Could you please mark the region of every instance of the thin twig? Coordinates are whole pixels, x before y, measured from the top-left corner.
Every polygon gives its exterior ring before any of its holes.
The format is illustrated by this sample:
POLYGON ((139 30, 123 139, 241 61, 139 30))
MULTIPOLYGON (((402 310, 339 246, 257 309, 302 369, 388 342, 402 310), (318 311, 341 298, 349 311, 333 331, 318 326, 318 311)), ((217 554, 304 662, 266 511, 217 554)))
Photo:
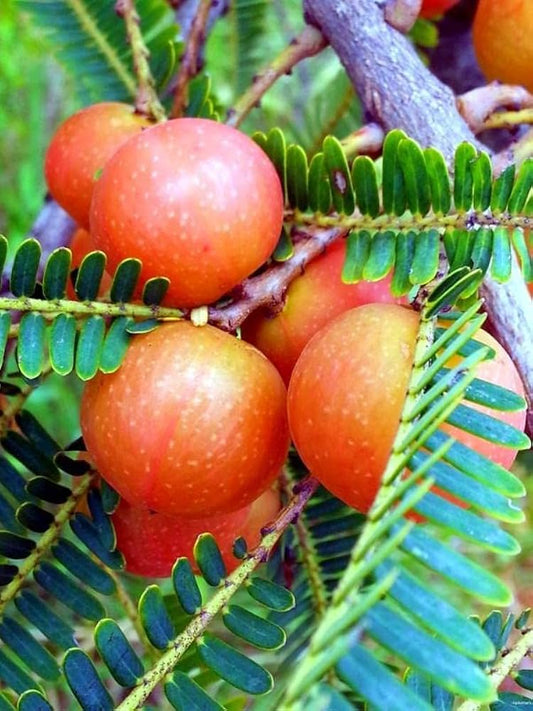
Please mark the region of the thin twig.
MULTIPOLYGON (((471 90, 457 97, 456 102, 458 110, 474 133, 478 133, 486 128, 503 127, 497 123, 497 116, 496 111, 503 108, 523 109, 533 107, 533 95, 520 86, 493 83, 471 90), (495 122, 494 126, 489 125, 491 121, 495 122)), ((512 125, 517 125, 515 121, 512 125)))
POLYGON ((261 98, 272 85, 282 76, 289 73, 295 65, 305 59, 316 55, 326 47, 327 43, 321 32, 312 26, 306 26, 302 32, 266 67, 256 75, 250 88, 241 96, 232 109, 228 111, 226 124, 238 127, 251 110, 259 104, 261 98))
POLYGON ((135 7, 134 0, 116 0, 115 11, 125 22, 127 38, 132 50, 133 65, 137 80, 137 90, 135 102, 136 111, 141 114, 160 122, 166 119, 165 111, 157 95, 155 84, 148 61, 149 53, 140 30, 140 19, 135 7))
POLYGON ((212 2, 212 0, 200 0, 197 12, 193 21, 188 38, 186 49, 182 59, 176 81, 173 104, 170 114, 171 118, 177 118, 182 117, 188 102, 188 88, 190 80, 197 75, 200 68, 200 61, 199 63, 200 52, 206 37, 206 27, 212 2))

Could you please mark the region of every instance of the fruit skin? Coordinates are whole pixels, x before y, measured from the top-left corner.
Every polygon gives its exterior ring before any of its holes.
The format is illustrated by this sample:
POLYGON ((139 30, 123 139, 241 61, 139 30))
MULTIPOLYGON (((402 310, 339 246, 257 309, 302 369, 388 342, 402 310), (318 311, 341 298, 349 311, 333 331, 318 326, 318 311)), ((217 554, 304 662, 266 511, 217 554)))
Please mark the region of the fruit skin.
POLYGON ((79 225, 87 229, 89 225, 89 212, 94 186, 97 180, 98 173, 121 144, 152 124, 147 118, 135 113, 132 106, 117 102, 105 102, 93 105, 79 111, 67 119, 61 124, 52 138, 45 157, 44 172, 49 191, 57 202, 70 214, 79 225))
POLYGON ((86 384, 81 403, 81 428, 88 451, 101 475, 132 505, 143 506, 164 513, 194 518, 234 511, 250 503, 271 485, 286 457, 289 441, 286 407, 286 389, 275 367, 252 346, 210 326, 195 327, 188 321, 165 323, 149 334, 134 336, 120 370, 111 374, 99 374, 86 384))
POLYGON ((533 44, 532 40, 533 30, 533 3, 529 0, 479 0, 472 27, 472 35, 475 52, 480 66, 487 79, 500 81, 505 83, 521 85, 533 92, 533 44))
MULTIPOLYGON (((72 253, 71 270, 78 269, 85 256, 89 253, 98 250, 89 232, 82 228, 78 228, 73 235, 69 247, 72 253)), ((105 270, 101 281, 98 296, 103 296, 110 288, 112 281, 111 275, 105 270)), ((67 283, 66 294, 67 298, 73 300, 78 300, 73 285, 70 280, 67 283)))
POLYGON ((283 222, 283 198, 280 181, 273 165, 261 149, 246 135, 228 126, 205 119, 179 118, 153 127, 132 139, 118 150, 106 166, 95 190, 91 213, 91 231, 98 247, 108 255, 111 269, 126 257, 138 257, 143 263, 141 280, 167 275, 171 280, 165 303, 183 307, 193 307, 213 302, 233 288, 265 262, 277 244, 283 222))
POLYGON ((390 291, 391 275, 376 282, 363 281, 355 284, 344 284, 341 279, 342 270, 346 254, 346 242, 342 240, 333 244, 319 257, 311 262, 306 268, 305 273, 295 279, 289 286, 282 310, 272 318, 261 310, 254 312, 242 325, 242 337, 257 347, 275 364, 287 385, 296 361, 311 337, 336 316, 351 308, 368 303, 380 302, 403 303, 405 299, 394 299, 390 291))
MULTIPOLYGON (((294 443, 305 464, 328 490, 359 511, 367 512, 375 498, 398 426, 411 370, 419 318, 417 313, 397 305, 373 304, 356 308, 339 316, 316 335, 304 350, 294 369, 288 392, 289 423, 294 443)), ((509 355, 504 358, 498 345, 498 359, 483 364, 481 375, 491 382, 497 382, 523 393, 509 355)), ((457 439, 506 467, 517 453, 456 430, 457 439)), ((525 421, 525 409, 520 412, 493 414, 522 429, 525 421)))
POLYGON ((196 539, 201 533, 211 532, 219 546, 228 574, 241 563, 232 553, 233 541, 240 536, 244 537, 250 550, 259 543, 261 536, 261 528, 274 518, 280 509, 279 493, 269 489, 251 504, 235 512, 196 519, 187 519, 155 512, 142 507, 133 507, 122 499, 111 518, 117 537, 117 547, 124 556, 126 572, 147 577, 169 577, 176 559, 183 556, 187 557, 196 571, 196 567, 193 555, 193 550, 196 539))
POLYGON ((432 18, 441 15, 453 6, 457 4, 458 0, 423 0, 420 12, 420 16, 426 18, 432 18))

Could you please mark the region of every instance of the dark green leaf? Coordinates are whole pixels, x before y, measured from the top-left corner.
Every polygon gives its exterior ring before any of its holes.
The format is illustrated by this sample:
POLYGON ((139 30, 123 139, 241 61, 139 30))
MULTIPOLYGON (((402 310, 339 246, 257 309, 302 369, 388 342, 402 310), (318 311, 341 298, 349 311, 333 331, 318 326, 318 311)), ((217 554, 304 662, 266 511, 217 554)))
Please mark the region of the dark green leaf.
POLYGON ((258 664, 229 645, 209 633, 205 633, 198 642, 198 649, 200 656, 206 665, 226 681, 237 688, 247 693, 255 695, 264 694, 271 690, 273 686, 273 680, 271 674, 258 664))
POLYGON ((295 605, 295 599, 293 593, 287 589, 271 581, 254 576, 247 583, 246 588, 250 596, 258 602, 271 609, 282 612, 292 609, 295 605))
POLYGON ((74 366, 74 358, 77 328, 76 319, 70 314, 60 313, 53 321, 49 331, 48 345, 50 362, 55 372, 61 375, 66 375, 70 373, 74 366))
POLYGON ((68 500, 72 492, 69 488, 52 481, 47 477, 35 476, 30 479, 26 486, 28 492, 34 496, 44 501, 54 504, 61 504, 68 500))
POLYGON ((4 360, 6 348, 8 340, 9 332, 11 325, 11 317, 10 313, 5 312, 0 314, 0 366, 2 366, 4 360))
POLYGON ((35 543, 32 539, 23 537, 6 531, 0 531, 0 554, 7 558, 16 559, 23 559, 29 556, 35 548, 35 543))
POLYGON ((333 136, 328 136, 324 139, 323 146, 324 164, 330 183, 334 207, 337 212, 343 214, 350 215, 354 212, 355 206, 355 197, 349 168, 347 162, 345 153, 338 139, 333 136))
MULTIPOLYGON (((30 690, 26 692, 19 698, 17 706, 17 711, 54 711, 53 707, 47 701, 42 694, 34 690, 30 690)), ((2 711, 2 707, 0 705, 0 711, 2 711)))
POLYGON ((98 251, 87 254, 82 261, 77 274, 75 285, 75 292, 80 301, 93 301, 97 298, 102 278, 106 265, 106 257, 103 252, 98 251))
POLYGON ((60 476, 59 472, 53 461, 48 457, 37 447, 19 433, 13 430, 9 430, 6 434, 2 441, 4 449, 21 463, 34 474, 47 476, 53 480, 57 481, 60 476))
POLYGON ((383 200, 383 207, 386 214, 402 215, 406 209, 406 192, 403 172, 399 163, 398 156, 398 145, 406 138, 406 134, 402 131, 397 129, 389 132, 386 136, 383 147, 383 176, 382 180, 383 200))
POLYGON ((156 319, 148 319, 146 320, 133 323, 127 326, 127 332, 131 334, 140 334, 149 332, 155 329, 160 323, 156 319))
POLYGON ((54 521, 54 516, 49 512, 30 502, 24 502, 17 510, 16 514, 19 522, 31 531, 43 533, 53 525, 54 521))
POLYGON ((146 588, 142 594, 138 604, 140 620, 151 644, 158 649, 166 649, 175 635, 175 631, 174 626, 166 608, 163 597, 159 588, 157 585, 151 585, 146 588))
POLYGON ((282 131, 277 128, 272 128, 268 134, 265 149, 276 169, 285 193, 286 191, 286 154, 287 150, 286 146, 285 137, 282 131))
POLYGON ((391 293, 396 297, 403 295, 409 292, 412 287, 410 279, 411 266, 413 262, 416 236, 415 232, 410 231, 406 233, 401 232, 397 234, 396 243, 396 251, 395 268, 391 285, 391 293))
POLYGON ((396 234, 390 230, 385 232, 377 232, 372 238, 370 246, 370 252, 363 269, 363 279, 370 281, 377 281, 390 272, 394 265, 396 253, 396 234))
POLYGON ((119 569, 123 567, 123 559, 120 553, 116 550, 111 550, 104 542, 98 529, 91 520, 82 514, 78 513, 70 520, 70 525, 73 531, 78 537, 104 564, 113 569, 119 569))
POLYGON ((470 259, 473 267, 481 270, 484 275, 487 272, 492 258, 493 252, 492 246, 493 244, 493 234, 492 229, 481 227, 474 235, 470 259))
POLYGON ((473 176, 473 168, 477 155, 476 150, 472 144, 467 143, 463 143, 458 146, 455 154, 454 169, 454 202, 456 210, 461 213, 470 210, 472 206, 474 181, 473 176))
POLYGON ((423 153, 419 145, 413 140, 406 138, 398 145, 398 158, 403 172, 407 206, 414 215, 425 216, 430 209, 431 203, 430 187, 428 177, 428 173, 423 153))
POLYGON ((287 164, 286 168, 287 176, 287 194, 289 206, 290 205, 304 211, 308 208, 308 187, 307 183, 308 175, 308 168, 307 157, 304 150, 299 145, 290 145, 287 150, 287 164))
POLYGON ((273 623, 238 605, 230 605, 223 615, 223 621, 226 627, 232 632, 254 646, 263 649, 277 649, 284 645, 286 637, 284 630, 276 624, 273 623))
POLYGON ((309 169, 308 184, 308 192, 309 206, 312 212, 326 214, 330 212, 332 200, 330 184, 327 178, 323 153, 319 153, 312 158, 309 169))
POLYGON ((94 590, 104 595, 112 595, 116 590, 116 585, 113 579, 106 570, 99 566, 87 555, 71 542, 65 539, 60 539, 58 543, 52 548, 52 552, 55 558, 75 577, 94 590))
POLYGON ((10 284, 10 289, 15 297, 31 297, 35 291, 37 275, 41 254, 41 246, 37 240, 31 238, 22 242, 15 254, 11 273, 10 284))
POLYGON ((224 707, 220 706, 217 702, 212 699, 206 693, 194 680, 182 672, 176 671, 173 676, 173 680, 166 683, 164 687, 165 693, 172 706, 179 711, 223 711, 224 707))
POLYGON ((522 687, 531 691, 533 691, 533 670, 529 669, 520 669, 516 677, 516 682, 522 687))
POLYGON ((196 613, 202 604, 202 596, 194 575, 190 564, 187 558, 179 558, 175 564, 172 572, 173 584, 176 595, 181 605, 185 612, 191 615, 196 613))
POLYGON ((64 472, 72 476, 81 476, 87 474, 91 469, 91 464, 83 459, 73 459, 65 454, 64 452, 59 452, 54 459, 55 464, 64 472))
POLYGON ((481 701, 488 701, 492 698, 493 690, 489 679, 477 665, 440 642, 411 623, 407 618, 395 611, 385 603, 378 603, 365 614, 365 628, 368 634, 385 647, 402 658, 417 669, 423 671, 440 685, 456 694, 481 701))
POLYGON ((354 645, 348 654, 344 656, 336 666, 337 673, 342 681, 371 704, 375 711, 432 711, 432 707, 415 694, 406 686, 370 653, 358 645, 354 645))
POLYGON ((362 280, 364 267, 367 260, 370 248, 370 233, 364 230, 351 232, 348 237, 347 242, 346 255, 342 272, 342 282, 350 284, 355 283, 362 280))
POLYGON ((472 174, 474 183, 473 188, 473 208, 482 213, 489 208, 491 200, 492 190, 492 164, 490 159, 486 152, 481 151, 475 160, 472 167, 472 174))
POLYGON ((490 705, 490 711, 533 711, 533 700, 528 699, 522 695, 511 692, 500 692, 498 700, 490 705))
POLYGON ((71 649, 66 652, 63 664, 64 673, 68 684, 82 708, 88 711, 111 711, 115 708, 112 698, 100 679, 92 661, 86 653, 79 649, 71 649))
POLYGON ((126 317, 119 317, 113 321, 105 337, 100 355, 100 370, 105 373, 110 373, 116 371, 120 366, 127 351, 128 346, 131 339, 131 335, 128 331, 129 326, 134 323, 133 319, 126 317))
POLYGON ((478 410, 459 404, 449 416, 446 421, 451 424, 480 437, 485 440, 515 449, 527 449, 531 446, 531 442, 525 433, 506 423, 478 410))
POLYGON ((521 268, 526 282, 533 282, 533 258, 530 256, 523 229, 517 228, 511 231, 512 244, 519 258, 521 268))
POLYGON ((352 179, 356 194, 357 205, 361 213, 366 216, 375 217, 379 214, 380 208, 380 203, 377 176, 374 162, 367 156, 357 156, 353 162, 352 171, 352 179))
POLYGON ((0 566, 0 586, 5 586, 10 584, 17 574, 18 570, 17 566, 3 563, 0 566))
POLYGON ((194 557, 203 576, 207 583, 212 586, 218 586, 222 580, 226 577, 226 568, 220 551, 213 536, 207 532, 199 536, 196 541, 194 547, 194 557))
POLYGON ((83 380, 89 380, 97 373, 100 361, 100 357, 103 346, 105 331, 105 321, 102 316, 91 316, 84 322, 79 335, 75 361, 76 373, 83 380))
POLYGON ((434 278, 438 270, 439 262, 440 234, 435 230, 421 231, 416 237, 415 242, 415 249, 409 277, 412 284, 425 284, 434 278))
POLYGON ((16 693, 21 694, 30 689, 42 690, 40 685, 29 676, 21 667, 17 662, 0 649, 0 678, 5 682, 7 686, 13 689, 16 693))
POLYGON ((491 273, 495 280, 501 282, 507 282, 511 275, 512 257, 510 238, 508 230, 503 227, 496 227, 493 232, 493 256, 491 268, 491 273))
POLYGON ((22 316, 19 326, 19 334, 17 346, 17 358, 19 367, 23 375, 29 379, 33 379, 37 377, 41 374, 44 363, 44 353, 46 334, 46 326, 44 317, 38 313, 28 312, 22 316))
POLYGON ((46 263, 43 278, 43 294, 45 298, 50 300, 61 299, 65 298, 66 287, 69 277, 69 273, 71 261, 71 251, 62 247, 53 251, 46 263))
POLYGON ((48 562, 44 561, 37 570, 34 571, 34 577, 37 583, 51 594, 76 613, 89 620, 99 621, 104 615, 105 611, 102 605, 97 598, 76 584, 70 577, 48 562))
POLYGON ((284 224, 281 234, 276 246, 272 255, 273 260, 279 262, 285 261, 292 257, 294 252, 294 245, 290 236, 290 232, 284 224))
POLYGON ((142 299, 144 304, 152 306, 153 305, 159 305, 168 291, 170 280, 165 277, 154 277, 154 278, 147 280, 143 288, 142 299))
POLYGON ((529 158, 522 163, 519 169, 509 200, 507 208, 511 215, 515 215, 519 214, 523 211, 532 187, 533 187, 533 159, 529 158))
POLYGON ((42 645, 38 643, 26 628, 10 616, 4 615, 0 624, 0 637, 9 648, 14 651, 28 668, 38 673, 41 678, 48 680, 56 680, 60 672, 59 667, 55 659, 42 645))
POLYGON ((53 458, 57 452, 61 449, 59 445, 51 436, 32 413, 28 409, 24 409, 18 412, 15 419, 21 431, 46 457, 53 458))
POLYGON ((515 170, 515 165, 510 165, 497 177, 493 185, 491 204, 491 211, 496 215, 497 215, 506 210, 508 201, 513 187, 515 170))
POLYGON ((427 168, 427 173, 431 196, 432 208, 436 215, 445 215, 449 213, 451 208, 451 201, 450 178, 445 160, 441 152, 431 147, 424 149, 424 156, 427 168))
POLYGON ((116 269, 110 291, 110 301, 121 303, 126 303, 130 301, 134 295, 135 289, 141 270, 141 262, 137 259, 126 259, 121 262, 116 269))
POLYGON ((74 631, 70 626, 65 623, 63 619, 50 609, 50 605, 39 598, 33 593, 28 590, 22 590, 20 594, 15 598, 15 604, 20 613, 49 639, 55 644, 64 649, 75 646, 74 635, 74 631))
POLYGON ((95 631, 95 644, 98 652, 117 683, 124 687, 134 686, 144 673, 143 665, 119 626, 113 619, 103 619, 98 622, 95 631))

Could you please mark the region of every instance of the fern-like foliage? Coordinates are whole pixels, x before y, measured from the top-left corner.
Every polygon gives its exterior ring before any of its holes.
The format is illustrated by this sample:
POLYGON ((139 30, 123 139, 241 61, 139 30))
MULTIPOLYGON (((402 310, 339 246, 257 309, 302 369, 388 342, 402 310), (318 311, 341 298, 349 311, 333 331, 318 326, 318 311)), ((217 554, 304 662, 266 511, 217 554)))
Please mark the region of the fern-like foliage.
MULTIPOLYGON (((114 11, 114 4, 95 0, 17 0, 21 9, 31 14, 33 20, 49 32, 56 56, 66 69, 76 77, 76 88, 80 101, 84 104, 105 100, 133 100, 136 89, 136 80, 132 69, 131 52, 126 40, 124 24, 114 11)), ((153 59, 152 70, 160 90, 171 74, 178 54, 177 34, 178 28, 174 23, 172 11, 164 0, 138 0, 137 9, 142 19, 142 28, 145 41, 153 59)))
MULTIPOLYGON (((479 282, 471 287, 473 293, 488 270, 497 281, 505 281, 510 277, 513 248, 518 255, 526 280, 533 281, 533 267, 524 231, 533 207, 533 159, 526 160, 518 170, 511 166, 495 179, 489 157, 469 144, 460 145, 456 152, 454 176, 451 180, 442 154, 432 148, 423 149, 400 130, 391 131, 385 140, 382 161, 376 162, 365 156, 357 156, 349 166, 342 144, 331 135, 324 139, 322 152, 315 154, 309 163, 304 150, 296 144, 287 145, 283 133, 275 128, 267 134, 256 134, 255 139, 274 162, 285 189, 286 204, 291 211, 287 221, 297 227, 306 225, 341 226, 350 234, 348 251, 343 278, 348 284, 361 280, 378 280, 394 269, 392 289, 395 295, 406 294, 414 285, 427 283, 438 275, 441 252, 446 256, 451 268, 472 267, 479 270, 479 282)), ((286 246, 281 254, 285 259, 290 252, 286 246)))

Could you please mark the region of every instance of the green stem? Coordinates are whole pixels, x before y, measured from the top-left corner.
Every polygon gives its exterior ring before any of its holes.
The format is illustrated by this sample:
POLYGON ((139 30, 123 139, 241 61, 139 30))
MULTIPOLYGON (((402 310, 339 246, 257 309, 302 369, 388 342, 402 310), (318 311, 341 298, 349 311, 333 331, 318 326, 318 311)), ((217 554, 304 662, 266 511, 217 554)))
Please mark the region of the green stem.
POLYGON ((107 303, 98 301, 86 302, 73 301, 64 299, 50 300, 39 299, 28 297, 0 297, 0 311, 38 312, 44 315, 54 316, 61 313, 67 313, 80 316, 101 315, 107 317, 129 316, 133 318, 178 319, 183 316, 183 312, 176 308, 157 306, 149 306, 141 304, 107 303))
POLYGON ((259 545, 243 563, 228 576, 199 614, 196 615, 154 667, 144 676, 126 698, 116 707, 116 711, 135 711, 142 708, 143 704, 150 694, 165 676, 171 673, 181 658, 194 641, 199 637, 245 581, 261 563, 265 561, 285 530, 300 514, 305 505, 318 487, 318 483, 313 477, 308 477, 298 485, 298 491, 290 502, 280 513, 259 545))

